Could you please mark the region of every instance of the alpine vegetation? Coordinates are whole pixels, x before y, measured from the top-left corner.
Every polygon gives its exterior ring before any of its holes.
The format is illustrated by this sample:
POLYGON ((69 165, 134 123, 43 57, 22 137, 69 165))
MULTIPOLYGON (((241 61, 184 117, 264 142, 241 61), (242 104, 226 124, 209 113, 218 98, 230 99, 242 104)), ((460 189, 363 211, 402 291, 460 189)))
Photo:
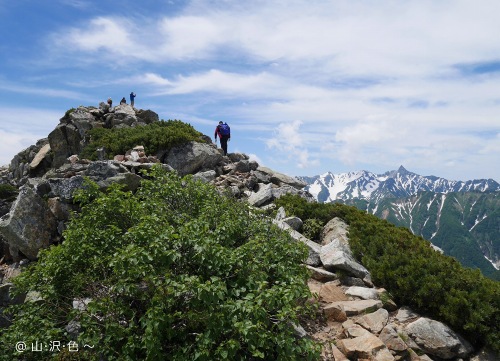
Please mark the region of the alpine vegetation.
MULTIPOLYGON (((72 340, 95 347, 82 351, 85 360, 243 360, 262 358, 277 360, 305 360, 318 358, 318 347, 308 338, 296 339, 292 326, 312 308, 304 302, 310 295, 306 282, 309 273, 300 263, 308 256, 305 245, 291 242, 288 235, 246 205, 218 193, 214 187, 188 178, 181 179, 174 173, 166 173, 158 167, 153 169, 135 193, 124 191, 114 185, 104 194, 95 183, 87 182, 75 196, 75 201, 81 205, 81 212, 73 217, 64 234, 64 242, 41 251, 38 260, 14 280, 16 294, 27 294, 31 301, 9 308, 13 324, 0 334, 0 349, 4 352, 0 359, 12 360, 20 354, 12 347, 21 339, 28 344, 43 340, 60 340, 63 344, 72 340)), ((23 355, 25 360, 48 360, 64 354, 59 352, 27 353, 23 355)))

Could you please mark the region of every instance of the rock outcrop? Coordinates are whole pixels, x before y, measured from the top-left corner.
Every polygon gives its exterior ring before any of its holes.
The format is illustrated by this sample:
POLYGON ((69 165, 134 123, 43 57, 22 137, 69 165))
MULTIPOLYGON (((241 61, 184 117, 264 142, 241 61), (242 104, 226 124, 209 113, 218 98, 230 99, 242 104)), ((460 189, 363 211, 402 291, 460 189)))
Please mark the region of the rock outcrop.
POLYGON ((176 171, 180 176, 191 174, 198 180, 214 184, 224 192, 229 191, 235 198, 248 199, 254 206, 264 206, 286 193, 300 194, 312 200, 312 196, 300 189, 306 185, 297 179, 260 166, 243 154, 233 153, 226 156, 204 135, 199 142, 189 142, 166 149, 158 150, 158 154, 146 155, 142 145, 138 145, 124 154, 115 156, 113 160, 106 160, 104 149, 97 149, 99 161, 80 159, 83 149, 90 142, 89 131, 95 128, 118 128, 144 126, 159 121, 158 115, 150 110, 138 110, 126 104, 111 108, 103 102, 98 108, 81 106, 66 113, 49 136, 16 155, 7 170, 2 170, 0 182, 11 184, 19 188, 19 194, 14 204, 3 202, 0 206, 5 207, 0 219, 0 257, 9 260, 19 260, 24 257, 35 261, 39 250, 59 241, 70 213, 76 209, 73 200, 74 191, 83 186, 85 176, 95 181, 103 190, 114 183, 122 184, 127 190, 134 191, 138 188, 143 175, 141 171, 160 163, 163 168, 176 171))
MULTIPOLYGON (((142 172, 158 164, 168 171, 176 171, 180 176, 190 175, 201 182, 213 184, 222 192, 259 208, 270 207, 276 199, 288 193, 297 194, 311 202, 314 198, 302 188, 307 184, 297 179, 261 166, 244 154, 231 153, 226 156, 204 136, 200 142, 190 142, 147 155, 140 144, 124 154, 116 155, 113 160, 102 159, 96 162, 80 158, 83 147, 89 142, 88 131, 96 127, 132 127, 145 125, 158 121, 158 115, 150 110, 137 110, 126 104, 111 108, 102 102, 98 107, 81 107, 67 112, 58 125, 48 136, 15 156, 8 169, 0 169, 0 183, 8 183, 20 188, 15 202, 5 204, 8 210, 0 219, 0 327, 8 326, 8 317, 2 314, 4 306, 24 300, 10 298, 11 280, 21 269, 21 265, 36 260, 39 250, 61 240, 65 224, 73 211, 78 211, 78 206, 73 203, 74 191, 82 187, 86 176, 104 189, 117 182, 132 192, 137 189, 143 176, 142 172)), ((311 337, 323 345, 322 360, 424 361, 433 360, 466 360, 473 352, 472 347, 449 327, 437 321, 424 318, 407 308, 398 308, 384 289, 377 288, 372 282, 370 272, 354 258, 350 249, 347 224, 337 218, 332 219, 323 229, 319 240, 311 240, 301 234, 302 221, 296 217, 288 217, 281 208, 273 222, 288 233, 292 241, 304 243, 310 251, 304 265, 312 272, 308 285, 315 298, 308 301, 317 303, 320 311, 318 318, 293 327, 299 337, 311 337)))

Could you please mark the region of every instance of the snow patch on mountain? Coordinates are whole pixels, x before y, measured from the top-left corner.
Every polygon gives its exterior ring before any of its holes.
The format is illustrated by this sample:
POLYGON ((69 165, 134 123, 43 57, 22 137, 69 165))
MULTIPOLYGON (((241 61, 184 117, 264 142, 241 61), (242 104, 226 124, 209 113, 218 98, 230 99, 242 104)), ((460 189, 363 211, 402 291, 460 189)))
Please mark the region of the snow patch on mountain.
MULTIPOLYGON (((439 193, 479 191, 483 192, 495 192, 500 191, 500 184, 492 179, 484 179, 464 181, 452 181, 434 176, 423 176, 410 172, 400 165, 399 169, 380 174, 375 174, 368 171, 360 171, 336 174, 329 172, 313 177, 299 177, 309 184, 304 188, 320 202, 331 202, 338 200, 363 199, 369 201, 377 201, 384 198, 391 197, 399 198, 411 196, 423 191, 430 191, 439 193)), ((427 205, 429 209, 435 199, 433 199, 427 205)))

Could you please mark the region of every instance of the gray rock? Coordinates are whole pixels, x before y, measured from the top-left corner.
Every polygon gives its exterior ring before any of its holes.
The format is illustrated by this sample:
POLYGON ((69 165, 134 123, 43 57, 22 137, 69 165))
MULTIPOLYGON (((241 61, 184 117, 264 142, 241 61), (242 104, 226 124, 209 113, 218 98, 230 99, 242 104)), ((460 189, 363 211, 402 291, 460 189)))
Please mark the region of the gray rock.
POLYGON ((355 321, 364 328, 375 334, 379 334, 387 324, 389 318, 389 314, 387 310, 381 308, 376 311, 362 316, 355 321))
POLYGON ((459 357, 466 357, 472 353, 473 349, 471 345, 447 326, 440 322, 423 317, 407 325, 405 329, 408 334, 426 353, 445 359, 451 359, 459 357))
POLYGON ((248 160, 248 156, 242 153, 228 153, 228 155, 227 155, 231 162, 235 163, 240 161, 243 160, 248 160))
POLYGON ((395 318, 398 322, 405 322, 411 320, 413 320, 420 317, 420 315, 416 313, 412 310, 410 308, 402 306, 398 311, 395 318))
POLYGON ((293 229, 297 231, 302 227, 303 223, 301 219, 297 217, 288 217, 282 220, 286 223, 293 229))
POLYGON ((54 155, 53 157, 52 166, 57 168, 64 164, 69 156, 76 154, 80 154, 83 148, 82 142, 83 138, 78 128, 72 124, 59 124, 48 136, 50 147, 54 155))
POLYGON ((96 182, 101 189, 106 189, 113 184, 116 183, 124 186, 123 190, 128 191, 133 191, 137 190, 140 185, 142 179, 139 175, 131 173, 122 173, 96 182))
POLYGON ((280 207, 278 210, 276 215, 275 218, 276 221, 281 221, 285 219, 286 217, 286 213, 284 207, 280 207))
POLYGON ((348 237, 347 235, 348 227, 344 221, 340 219, 340 218, 336 217, 332 219, 325 225, 320 234, 320 240, 322 245, 326 245, 335 239, 338 239, 342 241, 346 244, 348 244, 348 237))
POLYGON ((8 242, 11 255, 16 259, 21 251, 28 259, 33 260, 37 258, 38 252, 42 248, 48 247, 54 241, 57 234, 57 220, 48 207, 46 202, 30 187, 23 186, 20 191, 16 200, 13 204, 10 212, 0 219, 0 235, 8 242))
POLYGON ((325 312, 331 308, 338 308, 344 311, 347 316, 354 316, 367 313, 373 312, 378 309, 382 308, 382 302, 378 300, 358 300, 356 301, 341 301, 333 302, 327 306, 323 308, 325 312))
POLYGON ((193 175, 193 179, 195 180, 199 180, 205 183, 208 183, 212 181, 216 178, 217 175, 215 171, 213 170, 208 170, 210 171, 200 172, 199 172, 193 175))
POLYGON ((380 333, 379 337, 389 349, 398 352, 407 351, 408 347, 404 341, 398 334, 396 330, 393 326, 389 324, 384 327, 380 333))
POLYGON ((297 189, 303 189, 307 184, 303 181, 293 177, 274 171, 268 167, 258 166, 257 170, 269 176, 271 182, 279 186, 289 185, 297 189))
POLYGON ((36 169, 40 164, 47 156, 50 151, 50 144, 46 144, 39 150, 34 158, 29 165, 30 169, 36 169))
POLYGON ((379 295, 377 291, 376 290, 372 288, 353 286, 351 286, 345 291, 346 295, 362 298, 360 299, 371 299, 375 300, 379 299, 379 295))
POLYGON ((196 173, 200 171, 211 170, 222 160, 222 155, 211 145, 203 143, 189 142, 175 147, 170 150, 165 158, 165 162, 178 172, 180 176, 196 173))
POLYGON ((237 172, 246 173, 250 171, 250 165, 248 160, 240 160, 235 164, 234 171, 237 172))
POLYGON ((320 257, 324 267, 328 270, 344 270, 359 278, 363 279, 369 275, 369 271, 354 259, 351 253, 350 248, 338 239, 336 239, 327 245, 321 247, 320 257))
POLYGON ((255 176, 258 182, 263 183, 265 184, 270 183, 270 176, 266 173, 263 172, 258 170, 252 170, 250 173, 254 176, 255 176))
POLYGON ((151 110, 144 110, 140 109, 142 110, 137 110, 135 113, 138 120, 146 124, 151 124, 151 123, 159 121, 159 117, 158 114, 151 110))
POLYGON ((128 104, 123 104, 115 107, 114 110, 114 114, 111 114, 107 121, 109 121, 112 127, 116 127, 122 125, 130 126, 134 123, 138 121, 134 109, 128 104))
POLYGON ((91 162, 88 166, 85 172, 85 175, 88 176, 94 180, 102 180, 107 178, 116 176, 120 173, 128 172, 127 167, 123 166, 118 162, 111 160, 105 160, 103 161, 99 161, 91 162))
POLYGON ((273 195, 272 184, 270 183, 260 186, 258 191, 257 192, 253 192, 249 198, 248 199, 248 203, 253 206, 258 207, 259 207, 266 204, 271 202, 273 199, 273 195))
POLYGON ((355 338, 339 340, 337 347, 351 360, 360 359, 378 361, 394 361, 395 359, 382 341, 374 335, 370 333, 367 333, 363 335, 355 338))
POLYGON ((307 269, 311 271, 311 278, 322 282, 326 282, 335 280, 339 277, 336 274, 325 270, 322 268, 313 267, 308 265, 306 265, 307 269))
POLYGON ((58 197, 64 201, 72 201, 74 191, 78 189, 82 188, 84 181, 84 177, 80 175, 69 178, 53 178, 48 180, 50 187, 51 191, 49 194, 50 197, 58 197))

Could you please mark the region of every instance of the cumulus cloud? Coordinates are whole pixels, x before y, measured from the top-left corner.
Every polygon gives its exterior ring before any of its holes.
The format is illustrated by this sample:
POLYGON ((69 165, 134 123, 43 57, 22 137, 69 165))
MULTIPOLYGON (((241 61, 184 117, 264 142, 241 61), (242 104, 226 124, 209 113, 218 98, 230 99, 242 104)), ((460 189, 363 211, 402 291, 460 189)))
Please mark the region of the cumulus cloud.
POLYGON ((10 163, 15 154, 33 144, 38 140, 47 136, 46 129, 52 129, 58 124, 58 120, 61 116, 60 112, 31 108, 21 108, 3 107, 0 113, 0 139, 3 139, 0 143, 0 165, 4 165, 10 163))
POLYGON ((292 160, 296 163, 297 167, 301 169, 316 165, 320 162, 316 159, 312 159, 304 143, 303 138, 300 132, 300 128, 303 123, 299 120, 296 120, 290 123, 280 123, 276 129, 272 138, 267 139, 266 143, 269 148, 278 150, 282 156, 292 160))
MULTIPOLYGON (((114 67, 113 76, 98 77, 101 83, 140 85, 162 108, 195 120, 208 127, 212 119, 224 116, 238 120, 240 128, 252 134, 249 138, 257 139, 263 130, 273 132, 272 137, 261 141, 281 159, 290 163, 290 174, 297 167, 324 165, 328 162, 353 166, 361 164, 377 168, 402 164, 424 168, 426 163, 439 170, 439 163, 448 165, 447 174, 456 175, 468 168, 477 170, 480 164, 487 169, 498 162, 498 137, 490 137, 500 132, 497 117, 500 107, 498 88, 500 73, 491 67, 499 64, 500 48, 498 44, 500 1, 482 0, 481 5, 465 0, 395 2, 383 0, 376 3, 357 0, 271 2, 262 0, 243 2, 197 0, 190 2, 174 13, 145 18, 140 15, 102 15, 61 28, 51 36, 49 50, 62 51, 74 61, 106 61, 105 66, 114 67), (119 73, 123 64, 126 74, 119 73)), ((76 6, 85 4, 80 0, 64 0, 76 6)), ((53 96, 79 96, 70 92, 57 93, 53 96)), ((21 87, 17 91, 29 92, 21 87)))

